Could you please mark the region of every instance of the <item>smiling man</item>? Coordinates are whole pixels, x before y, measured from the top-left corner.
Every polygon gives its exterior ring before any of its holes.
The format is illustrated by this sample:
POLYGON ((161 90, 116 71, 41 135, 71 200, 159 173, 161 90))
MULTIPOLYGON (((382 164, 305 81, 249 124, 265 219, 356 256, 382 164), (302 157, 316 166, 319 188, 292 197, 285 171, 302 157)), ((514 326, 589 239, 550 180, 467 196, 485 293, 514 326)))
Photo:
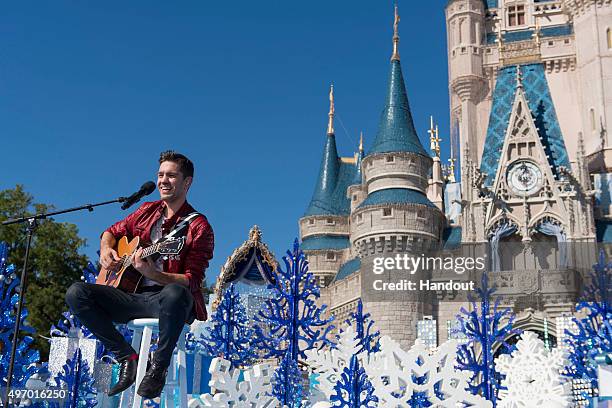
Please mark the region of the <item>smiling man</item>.
POLYGON ((127 293, 114 287, 80 282, 73 284, 66 293, 66 300, 72 311, 80 320, 116 357, 121 364, 118 383, 108 392, 110 396, 121 393, 135 382, 138 358, 148 358, 139 355, 115 328, 115 323, 125 323, 136 318, 159 318, 159 333, 158 348, 144 377, 137 390, 138 394, 146 398, 154 398, 160 395, 164 385, 172 354, 185 323, 191 323, 194 319, 205 320, 207 316, 201 289, 205 270, 213 255, 214 237, 212 229, 205 216, 196 212, 186 200, 187 194, 193 180, 194 164, 184 155, 168 150, 160 154, 157 182, 161 200, 142 204, 136 211, 103 232, 100 247, 100 265, 107 270, 113 269, 121 260, 116 249, 117 241, 125 235, 130 240, 139 236, 141 244, 162 241, 170 234, 175 238, 185 237, 185 244, 177 255, 152 260, 148 257, 144 258, 142 246, 132 257, 132 265, 142 275, 135 293, 127 293))

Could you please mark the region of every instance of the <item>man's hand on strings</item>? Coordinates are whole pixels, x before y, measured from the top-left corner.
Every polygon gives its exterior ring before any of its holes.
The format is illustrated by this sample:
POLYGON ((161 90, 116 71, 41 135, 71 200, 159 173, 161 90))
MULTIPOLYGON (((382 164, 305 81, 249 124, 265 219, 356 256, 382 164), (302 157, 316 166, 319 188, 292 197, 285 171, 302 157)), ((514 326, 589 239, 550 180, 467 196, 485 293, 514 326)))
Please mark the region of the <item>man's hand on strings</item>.
POLYGON ((121 260, 117 253, 112 247, 101 248, 100 255, 100 263, 102 267, 108 270, 116 266, 121 260))
POLYGON ((156 267, 154 262, 148 258, 142 258, 143 248, 139 248, 133 256, 133 263, 134 268, 144 276, 148 278, 157 281, 159 280, 157 279, 161 273, 156 267))

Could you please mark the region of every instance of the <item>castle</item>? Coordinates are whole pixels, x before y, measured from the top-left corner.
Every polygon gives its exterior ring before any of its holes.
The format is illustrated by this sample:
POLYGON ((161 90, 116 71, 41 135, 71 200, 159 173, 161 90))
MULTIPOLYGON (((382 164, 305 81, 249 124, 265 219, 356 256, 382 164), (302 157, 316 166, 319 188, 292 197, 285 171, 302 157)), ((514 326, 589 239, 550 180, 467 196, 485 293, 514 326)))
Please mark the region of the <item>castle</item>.
MULTIPOLYGON (((299 223, 302 247, 322 288, 321 303, 327 304, 336 321, 344 321, 362 297, 362 277, 372 257, 398 253, 414 253, 433 248, 452 248, 461 243, 486 243, 494 247, 507 243, 549 242, 557 252, 527 261, 519 252, 506 254, 497 263, 494 279, 506 304, 517 312, 519 328, 555 333, 555 318, 572 312, 581 287, 577 272, 560 259, 577 255, 572 253, 560 255, 562 245, 611 241, 610 186, 612 169, 612 147, 608 139, 607 124, 612 122, 612 6, 609 0, 449 0, 446 9, 452 150, 449 166, 443 165, 436 128, 430 130, 430 149, 424 148, 415 130, 402 74, 397 8, 387 93, 377 133, 368 150, 364 150, 362 142, 356 157, 338 157, 335 138, 333 87, 330 93, 330 113, 320 170, 311 201, 299 223)), ((364 302, 380 330, 406 346, 411 345, 417 335, 417 325, 427 316, 433 323, 438 344, 449 338, 460 304, 424 300, 418 296, 396 302, 364 302)))

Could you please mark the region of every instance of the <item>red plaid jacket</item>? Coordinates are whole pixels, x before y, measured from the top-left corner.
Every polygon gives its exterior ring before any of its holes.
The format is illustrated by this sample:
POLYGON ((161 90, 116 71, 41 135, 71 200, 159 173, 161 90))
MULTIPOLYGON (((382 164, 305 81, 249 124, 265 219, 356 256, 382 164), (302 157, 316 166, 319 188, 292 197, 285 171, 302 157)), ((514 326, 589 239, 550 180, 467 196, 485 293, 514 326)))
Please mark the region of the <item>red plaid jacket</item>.
MULTIPOLYGON (((201 320, 207 320, 207 314, 201 289, 205 270, 213 256, 214 244, 214 236, 213 231, 205 216, 200 215, 190 222, 186 237, 185 246, 178 256, 164 261, 164 272, 171 273, 181 273, 188 277, 190 291, 194 298, 196 319, 201 320)), ((137 236, 145 243, 150 242, 151 227, 163 216, 165 205, 163 201, 159 201, 143 203, 136 211, 107 229, 116 239, 126 236, 130 239, 137 236)), ((162 226, 162 231, 164 235, 170 232, 179 220, 194 211, 193 207, 186 202, 172 218, 165 221, 162 226)))

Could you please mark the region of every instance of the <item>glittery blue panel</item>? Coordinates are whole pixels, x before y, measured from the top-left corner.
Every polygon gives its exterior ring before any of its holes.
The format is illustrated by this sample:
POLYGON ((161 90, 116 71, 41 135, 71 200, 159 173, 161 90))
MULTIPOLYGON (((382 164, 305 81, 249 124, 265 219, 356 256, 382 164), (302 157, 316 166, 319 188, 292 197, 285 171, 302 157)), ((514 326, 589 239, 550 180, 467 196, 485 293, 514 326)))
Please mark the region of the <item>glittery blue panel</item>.
POLYGON ((528 40, 533 38, 534 31, 532 30, 517 30, 515 31, 509 31, 503 34, 503 38, 504 42, 510 42, 523 41, 528 40))
MULTIPOLYGON (((540 38, 550 38, 570 35, 573 34, 573 24, 565 24, 563 25, 545 27, 540 30, 540 38)), ((527 30, 510 31, 503 34, 503 42, 509 43, 519 41, 529 40, 533 38, 534 30, 531 29, 527 30)), ((490 45, 495 43, 497 40, 497 33, 490 32, 486 34, 486 43, 490 45)))
POLYGON ((462 241, 462 227, 449 227, 444 229, 443 234, 443 246, 445 250, 450 250, 455 249, 459 247, 462 241))
POLYGON ((348 236, 335 236, 322 235, 318 236, 307 237, 303 240, 301 245, 301 249, 305 251, 312 250, 339 250, 351 247, 350 246, 350 242, 348 236))
POLYGON ((400 62, 396 60, 391 62, 391 68, 389 78, 389 82, 385 106, 382 112, 376 137, 373 145, 368 153, 369 154, 388 152, 411 152, 420 154, 424 156, 428 156, 419 139, 414 126, 406 91, 400 62))
POLYGON ((352 184, 355 178, 356 168, 354 164, 346 163, 342 163, 338 157, 335 139, 335 135, 327 136, 319 175, 311 201, 303 216, 322 215, 348 215, 350 212, 350 202, 346 195, 348 186, 352 184))
POLYGON ((430 207, 437 207, 423 194, 415 190, 400 188, 390 188, 392 189, 387 189, 376 191, 368 195, 368 197, 357 207, 360 208, 382 204, 398 204, 411 203, 424 205, 430 207))
MULTIPOLYGON (((530 109, 534 117, 535 126, 539 129, 539 134, 553 170, 556 174, 559 165, 569 167, 569 161, 564 141, 550 93, 542 64, 528 64, 521 66, 523 84, 530 109)), ((499 71, 493 97, 493 101, 481 164, 481 170, 488 175, 486 184, 490 186, 495 177, 498 168, 499 160, 516 93, 516 66, 508 66, 499 71)))
POLYGON ((541 36, 545 38, 550 37, 565 36, 573 34, 573 24, 566 24, 564 25, 553 26, 542 28, 541 31, 541 36))
POLYGON ((608 243, 612 243, 612 221, 608 220, 596 220, 596 230, 597 242, 608 243))
POLYGON ((345 278, 351 275, 359 270, 361 266, 361 258, 354 258, 341 265, 341 266, 336 275, 334 280, 337 281, 345 278))

